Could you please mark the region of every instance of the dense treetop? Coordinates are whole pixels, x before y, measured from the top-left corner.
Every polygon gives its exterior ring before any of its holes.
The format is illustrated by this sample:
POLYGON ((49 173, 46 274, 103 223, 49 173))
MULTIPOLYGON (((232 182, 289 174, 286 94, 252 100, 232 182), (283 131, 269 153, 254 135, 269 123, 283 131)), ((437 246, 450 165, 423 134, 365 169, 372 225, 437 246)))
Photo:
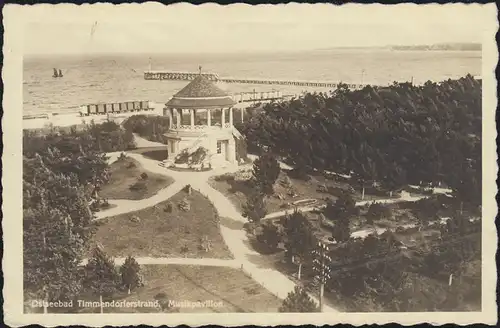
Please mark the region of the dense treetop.
POLYGON ((361 90, 350 91, 346 85, 341 85, 329 94, 321 93, 308 94, 292 100, 267 104, 253 115, 241 128, 249 143, 249 149, 267 149, 287 160, 297 167, 332 170, 338 173, 353 174, 357 181, 380 181, 387 189, 394 189, 408 183, 417 184, 421 182, 433 183, 442 182, 452 187, 464 200, 479 203, 481 196, 481 82, 469 75, 457 80, 449 80, 439 83, 428 82, 421 86, 414 86, 409 83, 395 83, 388 87, 377 87, 367 86, 361 90))

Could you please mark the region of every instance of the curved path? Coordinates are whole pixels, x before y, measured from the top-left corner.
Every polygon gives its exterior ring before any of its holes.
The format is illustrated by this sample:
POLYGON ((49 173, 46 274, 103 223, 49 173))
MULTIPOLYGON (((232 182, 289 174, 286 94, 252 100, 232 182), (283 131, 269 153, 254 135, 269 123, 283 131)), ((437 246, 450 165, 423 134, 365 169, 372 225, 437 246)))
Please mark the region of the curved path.
MULTIPOLYGON (((161 190, 155 195, 149 198, 141 200, 108 200, 111 204, 117 206, 97 213, 96 219, 101 219, 150 207, 168 199, 181 190, 185 185, 189 184, 200 192, 212 202, 217 210, 221 219, 220 231, 227 246, 234 256, 235 260, 227 260, 204 258, 200 259, 192 258, 156 258, 144 257, 136 259, 139 264, 172 264, 218 266, 241 268, 252 278, 279 298, 283 299, 295 288, 295 283, 282 273, 272 268, 272 264, 266 264, 266 257, 253 250, 242 225, 247 221, 225 195, 210 186, 207 182, 209 177, 239 170, 241 167, 234 167, 201 172, 181 172, 167 169, 158 165, 158 161, 146 158, 140 154, 128 153, 127 156, 135 159, 147 170, 156 173, 169 176, 175 179, 174 183, 161 190)), ((412 197, 407 194, 400 198, 382 199, 376 201, 382 203, 393 203, 405 201, 415 201, 425 197, 412 197)), ((353 237, 363 237, 374 232, 373 228, 353 232, 353 237)), ((269 214, 263 219, 270 219, 285 215, 287 210, 269 214)), ((298 209, 305 212, 312 211, 321 207, 299 207, 298 209)), ((326 304, 322 307, 325 312, 338 312, 326 304)), ((116 160, 120 153, 110 153, 110 162, 116 160)), ((373 201, 362 201, 355 203, 358 207, 373 201)), ((123 263, 124 259, 120 258, 114 260, 118 264, 123 263)), ((376 232, 382 233, 382 230, 376 232)))
MULTIPOLYGON (((189 184, 208 198, 214 205, 223 221, 220 225, 221 234, 227 246, 234 256, 234 260, 198 259, 148 258, 137 258, 138 264, 172 264, 215 265, 241 268, 244 272, 280 299, 284 299, 295 288, 295 283, 282 273, 265 264, 265 257, 253 250, 243 228, 243 224, 247 221, 224 195, 210 186, 207 182, 209 177, 229 172, 236 172, 239 168, 235 167, 196 173, 175 171, 159 166, 157 161, 148 159, 139 154, 130 153, 126 154, 140 162, 145 169, 155 173, 166 175, 175 179, 174 183, 161 190, 155 195, 147 199, 134 201, 126 200, 109 200, 110 204, 118 206, 108 210, 97 212, 96 219, 101 219, 153 206, 158 203, 166 200, 182 189, 185 185, 189 184)), ((324 312, 338 312, 326 304, 322 307, 324 312)), ((117 154, 108 154, 110 161, 116 160, 117 154)), ((116 259, 118 264, 124 259, 116 259)))

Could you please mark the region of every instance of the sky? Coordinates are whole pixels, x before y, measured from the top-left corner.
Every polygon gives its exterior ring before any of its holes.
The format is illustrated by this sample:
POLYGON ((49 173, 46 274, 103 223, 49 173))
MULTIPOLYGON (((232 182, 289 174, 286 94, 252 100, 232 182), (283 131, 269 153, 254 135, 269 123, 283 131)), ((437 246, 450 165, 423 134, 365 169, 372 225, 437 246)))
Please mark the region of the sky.
POLYGON ((243 4, 224 6, 212 4, 198 6, 187 4, 165 6, 157 3, 114 5, 109 4, 89 5, 38 5, 24 8, 22 17, 24 29, 23 34, 24 54, 138 53, 208 53, 298 51, 342 47, 428 44, 444 42, 483 42, 485 30, 496 24, 496 9, 493 3, 487 6, 454 4, 446 5, 352 5, 335 6, 326 4, 309 5, 305 4, 269 5, 252 6, 243 4))

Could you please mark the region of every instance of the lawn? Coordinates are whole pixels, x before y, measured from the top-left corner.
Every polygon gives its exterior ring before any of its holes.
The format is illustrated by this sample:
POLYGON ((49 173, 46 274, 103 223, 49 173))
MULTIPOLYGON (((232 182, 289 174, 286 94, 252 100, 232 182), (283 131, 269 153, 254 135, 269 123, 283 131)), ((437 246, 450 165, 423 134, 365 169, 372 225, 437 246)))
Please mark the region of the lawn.
POLYGON ((160 190, 167 187, 175 181, 172 178, 162 175, 150 172, 144 169, 139 162, 132 158, 128 157, 124 159, 116 161, 110 165, 110 170, 111 174, 109 182, 101 187, 99 194, 101 197, 111 199, 125 199, 136 200, 148 198, 154 195, 160 190), (144 173, 148 176, 145 179, 140 176, 144 173), (132 188, 130 187, 135 184, 137 188, 132 188))
POLYGON ((168 200, 148 208, 104 219, 99 224, 95 237, 95 241, 101 244, 106 252, 115 257, 135 256, 168 257, 191 257, 200 258, 204 257, 229 259, 233 257, 224 242, 219 229, 219 218, 215 208, 203 195, 193 189, 190 196, 186 191, 181 191, 168 200), (177 206, 185 197, 190 204, 190 211, 183 211, 177 206), (172 203, 172 213, 166 210, 168 203, 172 203), (210 248, 206 252, 202 245, 211 244, 210 248), (140 220, 134 220, 135 216, 140 220))
MULTIPOLYGON (((104 312, 111 313, 156 313, 161 312, 176 313, 198 313, 202 312, 209 313, 259 312, 277 312, 282 302, 252 279, 246 276, 241 270, 232 268, 203 266, 159 265, 146 265, 141 267, 145 282, 145 286, 135 290, 129 295, 122 293, 116 295, 112 298, 116 300, 139 301, 153 301, 160 297, 164 300, 179 302, 185 301, 192 302, 203 302, 207 301, 215 305, 211 307, 195 308, 181 307, 164 309, 151 307, 135 308, 107 308, 104 312)), ((99 308, 89 309, 81 309, 82 313, 99 312, 99 308)))

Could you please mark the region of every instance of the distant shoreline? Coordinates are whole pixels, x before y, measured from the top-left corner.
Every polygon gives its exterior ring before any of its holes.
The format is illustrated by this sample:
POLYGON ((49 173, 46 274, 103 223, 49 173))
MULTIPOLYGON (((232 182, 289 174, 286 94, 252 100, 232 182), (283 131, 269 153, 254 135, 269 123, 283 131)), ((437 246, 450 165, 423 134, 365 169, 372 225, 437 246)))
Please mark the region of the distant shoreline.
POLYGON ((100 56, 104 57, 109 56, 129 56, 134 57, 141 56, 177 56, 181 55, 190 56, 198 56, 202 55, 208 57, 212 56, 253 55, 258 56, 286 54, 304 54, 316 52, 331 51, 333 52, 338 51, 429 51, 464 52, 482 52, 482 44, 466 44, 445 44, 423 45, 413 45, 409 46, 403 45, 373 46, 353 46, 325 48, 293 50, 260 51, 238 52, 209 52, 205 53, 199 52, 194 53, 172 52, 159 52, 155 53, 147 52, 99 52, 77 53, 39 53, 25 54, 24 58, 40 58, 57 56, 58 57, 85 57, 100 56))

